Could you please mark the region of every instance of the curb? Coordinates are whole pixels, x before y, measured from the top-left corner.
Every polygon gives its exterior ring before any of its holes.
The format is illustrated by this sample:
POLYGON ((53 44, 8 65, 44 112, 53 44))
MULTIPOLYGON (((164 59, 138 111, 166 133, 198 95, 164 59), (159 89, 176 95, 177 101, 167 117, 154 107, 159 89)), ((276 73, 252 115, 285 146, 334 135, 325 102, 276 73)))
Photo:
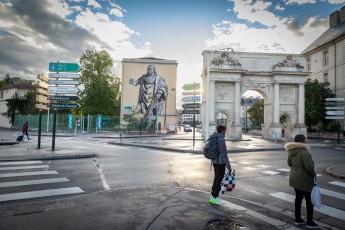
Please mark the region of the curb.
POLYGON ((10 145, 19 144, 19 142, 15 141, 0 141, 0 145, 10 145))
POLYGON ((345 179, 345 176, 343 175, 341 175, 331 171, 332 169, 332 168, 341 166, 339 165, 335 165, 337 166, 332 166, 328 168, 325 169, 324 172, 329 175, 333 176, 340 179, 345 179))
POLYGON ((77 154, 75 155, 69 155, 61 156, 55 155, 43 157, 38 157, 15 159, 0 160, 0 162, 7 162, 20 161, 37 160, 58 160, 73 159, 77 159, 90 158, 98 156, 95 154, 77 154))

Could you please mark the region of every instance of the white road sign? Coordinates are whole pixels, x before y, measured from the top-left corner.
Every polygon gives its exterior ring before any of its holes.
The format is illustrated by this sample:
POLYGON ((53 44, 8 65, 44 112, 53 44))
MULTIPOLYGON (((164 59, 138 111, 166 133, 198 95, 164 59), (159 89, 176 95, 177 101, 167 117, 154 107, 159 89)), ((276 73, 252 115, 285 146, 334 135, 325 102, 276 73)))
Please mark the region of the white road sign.
POLYGON ((80 74, 64 73, 49 73, 48 76, 50 78, 63 78, 74 79, 78 79, 80 78, 80 74))
POLYGON ((79 85, 80 83, 79 81, 69 80, 48 80, 48 84, 56 85, 54 84, 63 85, 79 85))
POLYGON ((49 86, 48 89, 48 93, 51 94, 75 94, 79 92, 79 89, 76 87, 61 87, 49 86))
POLYGON ((345 107, 325 107, 326 110, 344 110, 345 108, 345 107))
POLYGON ((326 111, 326 114, 329 115, 344 115, 344 111, 326 111))
POLYGON ((345 99, 343 98, 327 98, 324 100, 329 101, 344 101, 345 99))
POLYGON ((191 96, 189 97, 183 97, 182 100, 184 102, 200 102, 201 98, 200 96, 191 96))
POLYGON ((341 120, 344 119, 344 116, 327 116, 324 118, 329 119, 337 119, 341 120))

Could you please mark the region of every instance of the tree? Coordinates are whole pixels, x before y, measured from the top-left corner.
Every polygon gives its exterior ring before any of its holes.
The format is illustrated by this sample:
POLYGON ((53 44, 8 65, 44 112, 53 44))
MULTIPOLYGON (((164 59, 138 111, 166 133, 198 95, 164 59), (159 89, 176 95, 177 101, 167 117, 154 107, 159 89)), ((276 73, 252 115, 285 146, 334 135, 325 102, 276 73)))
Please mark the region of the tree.
POLYGON ((247 110, 247 112, 249 115, 250 120, 254 122, 255 124, 259 124, 264 123, 264 100, 262 99, 253 103, 251 107, 247 110))
POLYGON ((34 98, 34 93, 30 91, 28 91, 25 95, 24 97, 20 97, 18 93, 16 92, 11 98, 6 100, 7 110, 8 111, 2 114, 3 115, 9 118, 11 124, 13 125, 15 120, 15 115, 16 113, 21 114, 28 114, 28 113, 33 111, 34 109, 34 104, 35 102, 33 98, 34 98))
POLYGON ((86 50, 80 59, 80 62, 82 70, 82 76, 79 81, 84 84, 85 90, 79 94, 82 97, 81 104, 83 112, 88 114, 95 115, 99 114, 108 115, 120 115, 120 79, 113 74, 112 75, 111 69, 113 65, 113 62, 109 54, 104 50, 98 52, 96 51, 86 50))
POLYGON ((325 120, 325 99, 328 98, 334 97, 335 95, 330 88, 330 82, 320 82, 316 79, 314 80, 308 79, 305 83, 305 123, 309 130, 311 130, 312 126, 316 126, 320 123, 327 123, 327 120, 325 120))

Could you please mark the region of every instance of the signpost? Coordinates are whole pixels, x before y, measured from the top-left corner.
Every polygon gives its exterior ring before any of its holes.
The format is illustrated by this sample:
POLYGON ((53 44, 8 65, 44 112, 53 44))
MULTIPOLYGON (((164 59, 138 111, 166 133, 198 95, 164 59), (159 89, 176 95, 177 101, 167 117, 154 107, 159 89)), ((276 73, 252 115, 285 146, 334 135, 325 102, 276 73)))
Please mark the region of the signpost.
POLYGON ((70 104, 54 103, 48 103, 48 107, 50 108, 59 109, 77 109, 81 106, 78 104, 70 104))
POLYGON ((192 103, 194 104, 183 104, 182 107, 186 109, 191 108, 200 108, 200 104, 196 104, 192 103))
POLYGON ((53 84, 57 85, 55 84, 66 85, 79 85, 80 83, 79 81, 69 80, 48 80, 48 84, 55 85, 53 84))
POLYGON ((193 83, 191 84, 186 84, 182 87, 183 89, 188 91, 189 90, 196 90, 200 89, 200 83, 193 83))
POLYGON ((48 76, 50 78, 58 78, 73 79, 78 79, 80 78, 80 74, 64 73, 49 73, 48 76))
POLYGON ((60 96, 48 95, 47 98, 48 100, 59 101, 78 101, 80 98, 77 96, 60 96))
POLYGON ((181 113, 186 114, 200 114, 200 110, 185 110, 181 113))
POLYGON ((48 89, 48 93, 53 94, 75 94, 79 92, 79 89, 76 87, 69 87, 53 86, 49 86, 48 89))
POLYGON ((344 118, 344 107, 345 99, 343 98, 326 98, 326 104, 325 102, 326 108, 325 106, 327 116, 325 117, 326 119, 337 120, 338 132, 338 139, 337 141, 339 145, 340 143, 340 127, 339 120, 343 120, 344 118))
POLYGON ((62 63, 58 62, 56 63, 49 63, 49 71, 52 72, 78 72, 80 69, 80 65, 76 63, 62 63))
POLYGON ((188 97, 183 97, 182 100, 184 102, 200 102, 201 101, 201 97, 199 96, 192 96, 188 97))
POLYGON ((197 92, 191 91, 185 91, 187 92, 182 92, 182 95, 185 96, 194 95, 192 96, 199 95, 202 93, 199 91, 195 91, 197 92))

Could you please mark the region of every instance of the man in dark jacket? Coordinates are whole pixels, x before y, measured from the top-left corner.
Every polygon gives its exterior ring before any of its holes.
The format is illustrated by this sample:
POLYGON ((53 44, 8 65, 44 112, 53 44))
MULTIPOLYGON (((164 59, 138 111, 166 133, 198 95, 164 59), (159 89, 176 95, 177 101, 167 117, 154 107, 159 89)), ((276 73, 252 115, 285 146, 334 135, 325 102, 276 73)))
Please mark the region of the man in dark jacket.
POLYGON ((222 205, 220 204, 224 203, 219 199, 219 193, 221 189, 221 183, 225 173, 225 168, 226 166, 228 170, 231 170, 231 167, 229 159, 227 153, 227 149, 226 145, 225 138, 226 127, 221 125, 217 126, 217 132, 216 132, 209 137, 209 139, 214 138, 218 140, 212 143, 217 143, 218 147, 219 154, 217 158, 214 160, 212 160, 213 165, 214 169, 214 178, 212 188, 212 190, 209 202, 212 204, 222 205))

